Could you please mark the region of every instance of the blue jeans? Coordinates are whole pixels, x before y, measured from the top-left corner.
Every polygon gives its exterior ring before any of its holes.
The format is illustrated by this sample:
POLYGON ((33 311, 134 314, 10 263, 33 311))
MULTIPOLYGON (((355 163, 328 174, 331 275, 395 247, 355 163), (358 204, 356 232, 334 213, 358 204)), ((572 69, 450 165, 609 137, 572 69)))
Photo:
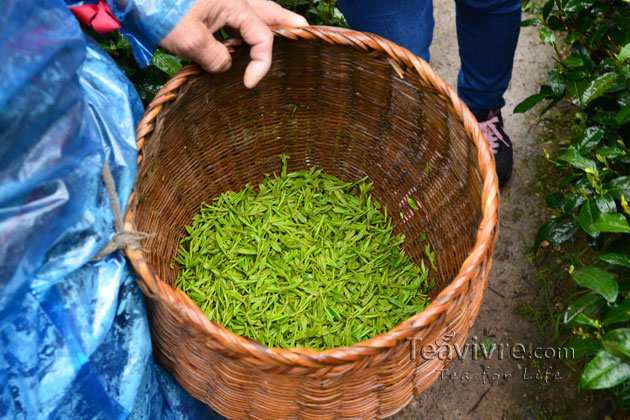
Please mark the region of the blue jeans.
MULTIPOLYGON (((458 78, 458 94, 475 114, 485 110, 500 108, 506 104, 503 96, 511 78, 514 54, 519 34, 519 23, 521 19, 521 7, 520 0, 456 0, 456 20, 461 66, 458 78)), ((375 33, 393 41, 428 61, 434 25, 432 0, 338 0, 339 6, 352 29, 375 33)))

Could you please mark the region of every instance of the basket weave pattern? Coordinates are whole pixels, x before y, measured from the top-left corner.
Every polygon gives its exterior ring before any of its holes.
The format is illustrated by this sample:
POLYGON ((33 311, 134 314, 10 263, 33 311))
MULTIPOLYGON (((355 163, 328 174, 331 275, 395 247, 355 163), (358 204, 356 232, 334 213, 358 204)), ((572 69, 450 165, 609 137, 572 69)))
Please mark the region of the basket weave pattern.
POLYGON ((411 357, 409 340, 416 339, 417 348, 451 337, 451 345, 463 344, 480 307, 498 229, 498 189, 493 158, 474 118, 450 86, 434 74, 427 63, 402 48, 375 35, 328 27, 273 28, 276 37, 271 71, 255 90, 246 90, 241 83, 248 53, 235 54, 232 69, 222 74, 210 75, 189 64, 165 85, 147 109, 137 129, 139 173, 125 219, 125 229, 158 233, 142 245, 151 252, 125 250, 136 272, 139 285, 146 298, 155 357, 190 393, 230 419, 377 419, 394 415, 435 380, 449 359, 411 357), (173 288, 177 270, 169 268, 185 228, 201 205, 226 190, 240 190, 248 181, 257 186, 265 173, 280 172, 279 153, 289 154, 289 172, 316 166, 348 182, 366 176, 374 183, 373 197, 387 208, 399 233, 406 234, 405 251, 418 264, 425 255, 420 235, 426 233, 438 267, 431 305, 393 330, 353 346, 322 351, 271 348, 231 333, 206 317, 185 294, 173 288), (412 195, 421 207, 413 212, 406 201, 412 195))

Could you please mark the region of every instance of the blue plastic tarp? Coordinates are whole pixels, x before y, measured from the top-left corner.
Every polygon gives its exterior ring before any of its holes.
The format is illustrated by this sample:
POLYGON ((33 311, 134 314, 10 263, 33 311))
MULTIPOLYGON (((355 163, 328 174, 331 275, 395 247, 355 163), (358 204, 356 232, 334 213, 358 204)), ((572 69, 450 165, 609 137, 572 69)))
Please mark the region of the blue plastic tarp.
MULTIPOLYGON (((133 86, 107 54, 94 41, 86 37, 68 7, 64 0, 0 0, 3 12, 0 18, 0 215, 0 418, 14 419, 187 419, 214 418, 210 409, 187 394, 168 373, 154 363, 143 298, 121 252, 114 253, 97 262, 91 261, 114 234, 111 203, 100 174, 106 158, 112 171, 120 205, 125 208, 136 174, 137 154, 134 131, 144 109, 133 86)), ((155 44, 172 29, 190 6, 191 0, 123 0, 108 2, 131 40, 140 62, 147 65, 155 44)))

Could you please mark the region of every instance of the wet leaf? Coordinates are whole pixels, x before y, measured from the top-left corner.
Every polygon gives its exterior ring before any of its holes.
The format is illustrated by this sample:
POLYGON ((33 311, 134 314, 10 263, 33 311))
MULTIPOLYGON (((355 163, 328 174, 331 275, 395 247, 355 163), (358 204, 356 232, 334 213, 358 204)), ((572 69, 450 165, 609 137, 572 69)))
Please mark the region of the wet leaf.
POLYGON ((589 289, 601 295, 609 302, 614 302, 617 298, 619 287, 617 282, 614 278, 613 275, 608 272, 595 267, 586 267, 579 270, 575 270, 571 275, 576 282, 581 286, 589 289))
POLYGON ((574 13, 582 11, 588 8, 594 4, 596 0, 569 0, 564 7, 564 12, 569 13, 574 13))
POLYGON ((531 18, 533 19, 528 19, 523 21, 518 25, 521 27, 526 27, 537 26, 541 24, 542 22, 537 18, 531 18))
POLYGON ((599 213, 597 206, 594 200, 588 200, 583 203, 578 214, 578 220, 580 225, 585 232, 589 235, 594 237, 599 235, 599 231, 593 226, 595 219, 599 213))
MULTIPOLYGON (((587 76, 588 73, 587 73, 586 69, 582 68, 576 68, 578 69, 573 69, 566 72, 565 75, 566 79, 568 79, 574 81, 579 81, 587 76)), ((582 90, 582 94, 588 85, 587 81, 583 81, 587 84, 584 85, 584 89, 582 90)))
POLYGON ((553 93, 556 97, 560 97, 564 94, 566 86, 565 76, 561 72, 559 67, 554 67, 550 73, 550 85, 553 93))
POLYGON ((601 295, 590 292, 572 302, 568 307, 563 316, 563 322, 567 324, 571 323, 581 312, 588 316, 591 316, 597 313, 605 304, 605 300, 601 295))
POLYGON ((596 162, 582 155, 575 149, 569 149, 560 155, 557 159, 558 161, 566 163, 578 169, 585 171, 597 172, 597 167, 596 162))
POLYGON ((589 151, 599 144, 605 133, 604 127, 599 126, 595 126, 586 128, 582 135, 575 145, 576 149, 581 153, 584 153, 589 151))
POLYGON ((622 48, 617 56, 617 59, 620 61, 624 61, 629 58, 630 58, 630 43, 628 43, 622 48))
POLYGON ((154 53, 151 64, 155 65, 158 68, 166 73, 171 77, 175 76, 181 69, 182 67, 181 59, 179 57, 169 54, 162 50, 158 48, 154 53))
POLYGON ((604 261, 610 264, 616 265, 621 267, 630 268, 630 255, 626 254, 616 253, 605 253, 597 257, 598 260, 604 261))
POLYGON ((571 238, 578 229, 578 225, 573 222, 566 223, 558 226, 555 221, 551 220, 544 224, 539 230, 535 241, 534 252, 536 252, 543 241, 548 241, 552 245, 560 244, 571 238))
POLYGON ((584 65, 583 61, 580 57, 576 57, 572 56, 574 57, 570 57, 565 60, 564 59, 564 64, 569 67, 579 67, 584 65))
POLYGON ((611 72, 602 75, 595 79, 591 81, 584 91, 581 98, 581 102, 585 105, 602 95, 611 87, 617 78, 617 73, 611 72))
POLYGON ((620 199, 623 194, 626 198, 630 197, 630 175, 623 175, 603 184, 604 189, 608 191, 615 199, 620 199))
POLYGON ((616 111, 606 111, 602 109, 598 109, 595 115, 592 117, 593 121, 602 124, 613 127, 619 126, 616 120, 616 111))
POLYGON ((599 231, 604 232, 609 232, 630 233, 630 227, 624 215, 619 213, 609 214, 601 213, 597 215, 593 224, 593 228, 599 231))
POLYGON ((621 304, 615 305, 608 309, 602 319, 602 326, 605 327, 616 323, 620 323, 630 321, 630 299, 625 299, 621 304))
POLYGON ((517 105, 514 109, 513 113, 522 113, 528 111, 540 102, 545 99, 551 95, 545 94, 536 94, 527 98, 517 105))
POLYGON ((582 389, 599 389, 610 388, 626 381, 630 380, 630 364, 619 358, 612 355, 606 351, 601 351, 588 363, 583 372, 580 381, 580 385, 582 389))
POLYGON ((627 360, 630 359, 630 328, 619 328, 608 332, 602 339, 604 347, 610 354, 627 360))
POLYGON ((550 29, 545 27, 540 30, 540 39, 545 43, 552 46, 555 44, 555 37, 554 32, 550 29))

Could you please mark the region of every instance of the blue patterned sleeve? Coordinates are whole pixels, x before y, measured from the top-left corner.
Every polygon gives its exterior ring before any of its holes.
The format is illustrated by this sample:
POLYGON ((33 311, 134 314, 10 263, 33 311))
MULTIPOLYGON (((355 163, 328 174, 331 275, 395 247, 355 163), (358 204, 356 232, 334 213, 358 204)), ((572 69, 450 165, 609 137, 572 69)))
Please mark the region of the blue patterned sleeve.
POLYGON ((107 2, 122 26, 122 32, 131 44, 137 61, 143 67, 149 64, 156 46, 179 22, 188 11, 195 0, 107 0, 107 2))
MULTIPOLYGON (((134 55, 140 66, 144 67, 150 64, 152 57, 157 45, 179 22, 191 7, 195 0, 107 0, 108 5, 122 26, 121 31, 130 43, 132 47, 134 55)), ((65 0, 66 4, 73 6, 84 4, 95 4, 96 0, 65 0)))

